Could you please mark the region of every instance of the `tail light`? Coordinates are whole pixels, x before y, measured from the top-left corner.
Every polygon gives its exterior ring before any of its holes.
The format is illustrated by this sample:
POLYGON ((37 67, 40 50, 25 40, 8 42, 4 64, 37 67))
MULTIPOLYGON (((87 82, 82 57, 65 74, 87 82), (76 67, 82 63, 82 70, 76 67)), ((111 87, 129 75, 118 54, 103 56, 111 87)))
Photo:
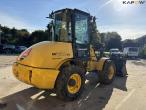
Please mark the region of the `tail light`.
POLYGON ((19 60, 23 59, 29 55, 32 49, 33 48, 29 48, 27 49, 20 54, 17 59, 18 60, 19 60))

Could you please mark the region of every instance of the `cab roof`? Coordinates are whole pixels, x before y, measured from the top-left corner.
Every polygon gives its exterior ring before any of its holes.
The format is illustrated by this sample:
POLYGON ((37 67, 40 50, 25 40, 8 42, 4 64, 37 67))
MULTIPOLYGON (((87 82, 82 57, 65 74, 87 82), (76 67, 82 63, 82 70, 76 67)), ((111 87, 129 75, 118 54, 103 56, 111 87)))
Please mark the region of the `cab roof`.
POLYGON ((64 9, 56 10, 54 13, 62 12, 67 10, 73 12, 78 12, 84 14, 89 15, 91 14, 86 12, 75 8, 75 9, 66 8, 64 9))

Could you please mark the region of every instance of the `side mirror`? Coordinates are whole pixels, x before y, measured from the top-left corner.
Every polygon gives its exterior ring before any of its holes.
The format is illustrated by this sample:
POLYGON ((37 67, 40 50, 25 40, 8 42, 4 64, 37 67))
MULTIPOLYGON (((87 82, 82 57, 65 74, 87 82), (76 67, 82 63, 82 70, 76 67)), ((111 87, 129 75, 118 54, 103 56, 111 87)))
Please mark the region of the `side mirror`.
POLYGON ((54 18, 54 12, 53 11, 48 15, 50 16, 45 18, 55 19, 54 18))

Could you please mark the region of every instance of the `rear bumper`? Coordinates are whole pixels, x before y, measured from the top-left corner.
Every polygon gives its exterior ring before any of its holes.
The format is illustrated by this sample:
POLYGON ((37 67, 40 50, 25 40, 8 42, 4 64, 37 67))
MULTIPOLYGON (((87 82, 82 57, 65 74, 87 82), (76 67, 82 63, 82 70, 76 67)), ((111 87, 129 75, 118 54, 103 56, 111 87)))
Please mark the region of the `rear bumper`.
POLYGON ((59 71, 54 69, 46 69, 31 67, 16 63, 14 63, 13 66, 13 73, 16 78, 21 81, 27 84, 32 85, 38 88, 45 89, 52 89, 54 88, 56 79, 59 73, 59 71))

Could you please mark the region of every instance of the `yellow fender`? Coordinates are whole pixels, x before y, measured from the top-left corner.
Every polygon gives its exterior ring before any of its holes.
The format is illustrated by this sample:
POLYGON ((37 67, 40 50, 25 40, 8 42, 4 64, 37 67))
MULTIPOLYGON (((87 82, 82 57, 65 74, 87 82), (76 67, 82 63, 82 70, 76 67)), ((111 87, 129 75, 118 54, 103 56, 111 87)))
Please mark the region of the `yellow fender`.
POLYGON ((108 58, 104 57, 100 59, 96 64, 96 70, 101 71, 103 70, 105 62, 110 59, 108 58))

